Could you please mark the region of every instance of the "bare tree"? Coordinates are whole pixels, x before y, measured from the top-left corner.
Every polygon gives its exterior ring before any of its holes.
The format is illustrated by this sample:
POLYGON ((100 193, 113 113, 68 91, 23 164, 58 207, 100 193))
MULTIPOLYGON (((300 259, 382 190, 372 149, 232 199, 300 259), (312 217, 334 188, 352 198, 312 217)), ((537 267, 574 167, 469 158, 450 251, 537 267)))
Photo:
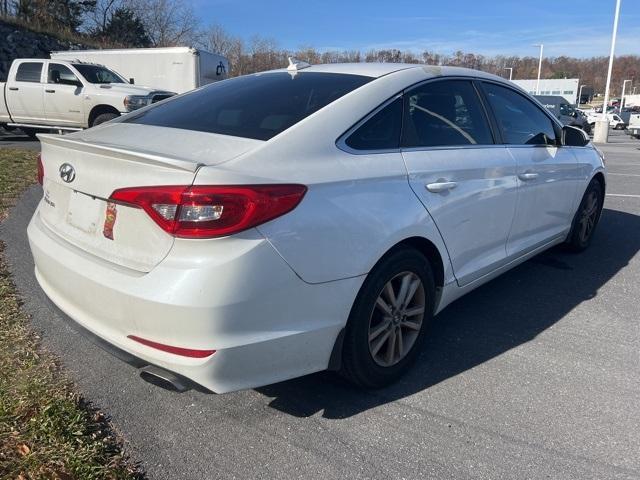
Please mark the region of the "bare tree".
POLYGON ((131 0, 128 6, 141 20, 151 40, 153 46, 159 47, 166 46, 192 45, 198 42, 200 33, 198 29, 199 24, 191 5, 182 0, 131 0))
POLYGON ((90 32, 104 31, 114 12, 119 8, 123 6, 124 0, 96 0, 95 10, 91 11, 85 23, 85 28, 90 32))

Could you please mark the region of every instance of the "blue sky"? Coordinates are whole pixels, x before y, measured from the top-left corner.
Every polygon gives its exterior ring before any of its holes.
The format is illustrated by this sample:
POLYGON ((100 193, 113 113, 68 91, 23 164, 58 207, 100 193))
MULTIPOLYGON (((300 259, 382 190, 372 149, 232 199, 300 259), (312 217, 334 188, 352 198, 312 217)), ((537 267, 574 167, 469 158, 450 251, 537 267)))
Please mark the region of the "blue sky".
MULTIPOLYGON (((568 55, 582 57, 596 55, 608 55, 609 50, 615 0, 395 0, 391 1, 341 0, 318 1, 264 0, 192 0, 195 10, 205 23, 217 23, 232 33, 247 39, 256 34, 275 39, 281 47, 292 49, 304 46, 312 46, 324 50, 343 49, 398 48, 420 52, 426 49, 442 53, 451 53, 456 50, 492 55, 499 54, 538 55, 533 43, 545 43, 545 56, 568 55)), ((621 14, 616 54, 633 53, 640 54, 640 0, 622 0, 621 14)))

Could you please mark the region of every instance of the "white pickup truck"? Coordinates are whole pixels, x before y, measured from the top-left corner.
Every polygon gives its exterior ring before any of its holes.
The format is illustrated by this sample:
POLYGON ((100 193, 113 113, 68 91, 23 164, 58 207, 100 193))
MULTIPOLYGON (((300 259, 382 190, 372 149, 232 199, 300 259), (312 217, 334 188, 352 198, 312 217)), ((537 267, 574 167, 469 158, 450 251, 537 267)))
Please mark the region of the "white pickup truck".
POLYGON ((36 131, 51 130, 78 130, 94 126, 112 119, 120 115, 175 95, 174 93, 130 84, 119 74, 101 65, 72 61, 40 59, 20 59, 14 60, 9 71, 6 83, 0 83, 0 126, 10 129, 18 127, 30 136, 35 136, 36 131))

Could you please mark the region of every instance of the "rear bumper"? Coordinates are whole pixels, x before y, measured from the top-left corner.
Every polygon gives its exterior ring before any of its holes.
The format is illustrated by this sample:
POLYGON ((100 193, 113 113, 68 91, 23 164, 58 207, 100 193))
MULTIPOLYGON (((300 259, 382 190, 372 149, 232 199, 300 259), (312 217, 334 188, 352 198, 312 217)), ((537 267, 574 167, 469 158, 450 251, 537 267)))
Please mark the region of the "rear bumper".
POLYGON ((255 230, 229 238, 200 241, 177 241, 168 256, 149 273, 142 274, 113 265, 78 249, 56 235, 43 224, 36 212, 28 227, 28 236, 35 263, 36 278, 46 294, 59 309, 83 327, 115 347, 146 362, 174 372, 218 393, 263 385, 326 369, 338 334, 345 324, 353 301, 362 281, 362 277, 312 285, 301 281, 263 237, 255 230), (154 349, 129 339, 130 334, 164 344, 201 350, 214 349, 217 353, 205 358, 188 358, 154 349))

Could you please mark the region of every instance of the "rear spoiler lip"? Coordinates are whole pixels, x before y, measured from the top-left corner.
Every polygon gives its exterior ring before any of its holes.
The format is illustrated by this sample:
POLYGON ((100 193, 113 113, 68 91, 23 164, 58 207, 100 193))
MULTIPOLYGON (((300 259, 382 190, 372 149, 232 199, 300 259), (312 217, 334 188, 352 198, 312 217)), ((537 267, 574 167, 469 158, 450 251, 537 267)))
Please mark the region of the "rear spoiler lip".
POLYGON ((143 162, 150 165, 181 170, 195 173, 203 164, 143 150, 135 150, 119 147, 115 145, 97 142, 88 142, 78 139, 64 138, 63 136, 52 134, 38 134, 39 139, 43 145, 52 145, 72 148, 78 151, 100 154, 108 153, 117 154, 119 158, 131 161, 143 162))

